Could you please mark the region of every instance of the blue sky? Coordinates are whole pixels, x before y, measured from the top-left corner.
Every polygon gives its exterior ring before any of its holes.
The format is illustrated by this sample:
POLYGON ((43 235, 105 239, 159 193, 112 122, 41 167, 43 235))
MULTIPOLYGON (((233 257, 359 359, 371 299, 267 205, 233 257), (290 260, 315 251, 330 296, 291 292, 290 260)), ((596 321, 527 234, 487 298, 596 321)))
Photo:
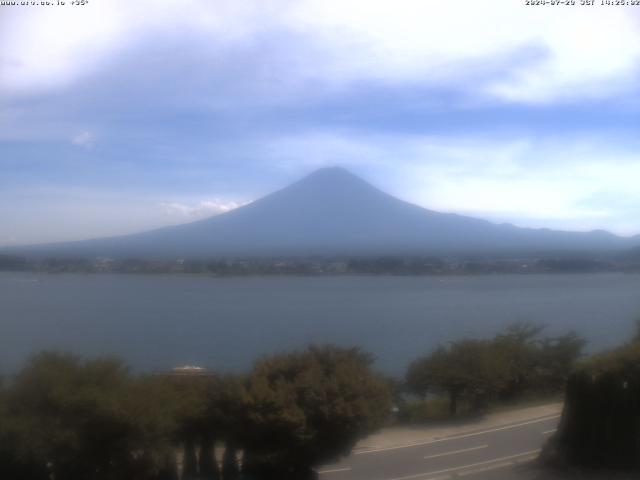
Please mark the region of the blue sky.
POLYGON ((640 136, 640 7, 528 7, 516 0, 401 1, 327 0, 220 1, 210 0, 92 1, 85 7, 0 7, 0 245, 77 239, 131 232, 198 219, 232 209, 280 187, 323 165, 342 165, 394 195, 426 207, 530 226, 585 230, 603 227, 621 234, 640 233, 640 136))

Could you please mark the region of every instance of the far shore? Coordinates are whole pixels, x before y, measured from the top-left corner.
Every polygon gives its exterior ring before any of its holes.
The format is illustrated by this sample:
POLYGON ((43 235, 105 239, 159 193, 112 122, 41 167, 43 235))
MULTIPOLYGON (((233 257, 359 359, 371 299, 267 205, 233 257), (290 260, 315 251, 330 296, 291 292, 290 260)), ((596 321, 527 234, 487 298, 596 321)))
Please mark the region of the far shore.
POLYGON ((337 257, 243 258, 196 260, 179 259, 175 260, 115 259, 108 258, 88 259, 30 259, 0 256, 0 272, 23 272, 55 274, 67 273, 98 274, 181 275, 194 275, 212 277, 283 276, 325 277, 330 276, 414 276, 447 277, 466 276, 560 274, 640 273, 640 260, 619 259, 567 258, 466 258, 396 257, 337 257))

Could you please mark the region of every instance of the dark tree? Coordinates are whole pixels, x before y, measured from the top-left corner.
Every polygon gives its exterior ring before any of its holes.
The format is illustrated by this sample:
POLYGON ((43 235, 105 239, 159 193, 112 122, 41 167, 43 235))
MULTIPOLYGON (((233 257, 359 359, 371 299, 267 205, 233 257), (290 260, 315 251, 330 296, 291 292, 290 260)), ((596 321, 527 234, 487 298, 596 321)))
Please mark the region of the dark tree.
MULTIPOLYGON (((0 469, 17 467, 20 472, 30 472, 24 478, 36 479, 53 477, 57 480, 110 480, 114 478, 143 480, 156 478, 161 470, 160 460, 169 450, 169 440, 174 427, 172 411, 166 407, 175 402, 164 386, 153 380, 132 378, 125 367, 117 360, 105 359, 83 361, 73 356, 54 353, 45 353, 35 356, 19 374, 4 397, 4 408, 11 422, 0 424, 0 436, 8 436, 10 440, 0 444, 10 446, 10 450, 0 453, 4 458, 0 465, 0 469)), ((20 478, 20 473, 1 478, 20 478)))
POLYGON ((539 361, 536 368, 534 380, 537 391, 541 392, 556 393, 564 390, 568 378, 574 367, 581 356, 586 342, 573 331, 565 335, 554 337, 546 337, 540 342, 540 346, 538 354, 539 361))
POLYGON ((390 395, 386 381, 370 371, 371 357, 357 349, 346 349, 330 346, 320 347, 312 346, 306 350, 269 357, 257 363, 247 382, 247 401, 246 434, 242 440, 246 455, 244 463, 248 472, 259 472, 262 478, 312 478, 314 474, 312 467, 348 454, 359 439, 381 426, 390 413, 390 395))
POLYGON ((575 464, 602 467, 626 468, 640 471, 640 364, 640 343, 631 343, 614 351, 595 356, 570 376, 566 389, 565 406, 558 433, 545 448, 545 458, 575 464))
POLYGON ((532 324, 527 322, 519 322, 507 327, 494 338, 493 343, 496 352, 505 363, 507 371, 506 381, 498 395, 504 400, 512 400, 521 395, 534 384, 537 369, 540 362, 540 334, 544 330, 544 326, 532 324))
POLYGON ((162 458, 161 462, 156 475, 151 477, 152 480, 179 480, 178 470, 175 456, 175 452, 167 452, 162 458))
POLYGON ((202 438, 199 459, 199 468, 200 478, 204 480, 220 480, 220 473, 214 450, 215 446, 215 440, 210 432, 205 432, 202 436, 202 438))
POLYGON ((223 480, 239 480, 240 474, 237 458, 237 449, 232 441, 228 441, 225 447, 223 458, 222 476, 223 480))
POLYGON ((447 347, 441 346, 431 354, 413 362, 409 368, 407 376, 407 387, 414 393, 424 395, 427 391, 444 392, 449 396, 450 415, 457 415, 460 401, 464 400, 469 403, 473 411, 480 411, 484 409, 489 399, 497 394, 504 385, 508 375, 507 365, 490 342, 475 340, 465 340, 452 343, 447 347))
POLYGON ((198 464, 196 452, 196 448, 194 440, 192 435, 185 435, 184 446, 183 471, 183 476, 182 474, 184 480, 197 480, 198 472, 198 464))
POLYGON ((522 322, 508 327, 490 340, 467 340, 454 342, 445 347, 441 346, 430 354, 416 360, 408 367, 404 382, 410 392, 424 398, 427 393, 446 393, 449 397, 451 414, 457 414, 459 403, 463 400, 475 411, 483 410, 490 399, 513 400, 526 394, 547 395, 561 393, 573 368, 582 355, 585 341, 573 332, 555 337, 542 337, 543 326, 522 322))

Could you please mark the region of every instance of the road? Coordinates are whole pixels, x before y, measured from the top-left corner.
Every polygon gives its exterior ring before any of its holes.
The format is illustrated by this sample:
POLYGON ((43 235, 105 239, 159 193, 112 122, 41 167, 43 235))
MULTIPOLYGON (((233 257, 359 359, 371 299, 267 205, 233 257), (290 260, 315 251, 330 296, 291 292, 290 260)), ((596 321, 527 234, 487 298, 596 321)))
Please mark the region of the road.
POLYGON ((537 474, 528 466, 536 459, 546 439, 554 432, 559 420, 559 415, 549 415, 544 417, 531 419, 513 424, 497 426, 483 430, 446 437, 409 445, 375 449, 356 452, 339 463, 325 466, 318 470, 320 480, 447 480, 457 478, 468 478, 474 480, 528 480, 537 478, 537 474))

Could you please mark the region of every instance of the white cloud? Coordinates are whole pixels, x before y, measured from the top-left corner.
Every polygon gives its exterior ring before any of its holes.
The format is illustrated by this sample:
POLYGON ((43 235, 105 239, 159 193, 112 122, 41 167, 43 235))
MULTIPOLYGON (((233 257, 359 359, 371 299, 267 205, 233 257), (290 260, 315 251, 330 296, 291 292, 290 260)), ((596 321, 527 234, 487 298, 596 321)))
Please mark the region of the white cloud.
POLYGON ((145 39, 162 38, 198 31, 207 31, 214 43, 206 48, 219 47, 226 42, 239 41, 256 30, 258 23, 250 19, 258 13, 257 3, 252 0, 238 2, 224 1, 182 0, 178 2, 170 0, 111 0, 94 2, 82 8, 60 7, 47 9, 34 7, 4 8, 0 32, 0 85, 7 91, 20 94, 26 94, 68 86, 106 67, 145 39))
POLYGON ((94 146, 95 137, 92 133, 87 131, 83 131, 73 137, 71 141, 73 145, 89 149, 94 146))
POLYGON ((246 204, 233 201, 222 201, 218 199, 214 200, 205 200, 189 204, 178 202, 164 202, 160 205, 166 215, 171 216, 194 218, 202 218, 227 212, 246 204))
POLYGON ((537 64, 514 68, 505 78, 496 81, 488 87, 489 92, 505 99, 535 103, 570 98, 606 97, 631 87, 635 76, 639 73, 640 49, 640 31, 637 13, 626 9, 591 8, 568 12, 548 21, 540 33, 541 41, 548 53, 545 59, 537 64))
POLYGON ((334 77, 351 77, 355 81, 370 78, 393 82, 416 82, 422 84, 461 84, 469 92, 476 90, 509 101, 539 102, 586 96, 605 96, 629 85, 640 61, 640 32, 637 13, 634 8, 579 7, 558 9, 528 7, 521 2, 511 0, 438 2, 407 0, 395 2, 371 2, 367 0, 353 0, 346 2, 312 0, 298 4, 293 15, 301 29, 311 31, 334 56, 328 63, 334 77), (498 78, 486 80, 473 78, 473 72, 488 66, 497 68, 498 78), (526 53, 531 51, 532 59, 527 60, 526 53))
POLYGON ((86 187, 56 187, 41 185, 28 187, 0 189, 0 217, 2 221, 2 230, 0 234, 0 246, 22 244, 78 240, 136 233, 170 225, 185 223, 228 211, 244 204, 240 202, 216 200, 193 201, 190 197, 178 198, 171 202, 162 202, 156 196, 129 189, 106 190, 86 187))
POLYGON ((261 34, 295 34, 300 41, 281 41, 277 52, 282 58, 270 65, 270 77, 304 85, 307 80, 340 87, 366 81, 457 86, 469 92, 515 102, 542 102, 595 96, 606 97, 628 88, 637 71, 640 58, 640 33, 637 9, 607 6, 546 8, 526 7, 524 2, 509 0, 443 2, 418 0, 401 0, 394 2, 311 0, 262 2, 254 0, 137 0, 111 0, 76 9, 58 8, 50 10, 31 8, 5 9, 3 27, 0 32, 1 86, 10 91, 31 92, 39 88, 57 88, 79 81, 85 76, 108 66, 129 49, 139 46, 144 40, 199 35, 201 39, 193 46, 224 55, 229 46, 250 46, 262 41, 261 34), (494 72, 489 78, 472 74, 488 68, 494 72), (274 73, 283 68, 285 75, 274 73))

